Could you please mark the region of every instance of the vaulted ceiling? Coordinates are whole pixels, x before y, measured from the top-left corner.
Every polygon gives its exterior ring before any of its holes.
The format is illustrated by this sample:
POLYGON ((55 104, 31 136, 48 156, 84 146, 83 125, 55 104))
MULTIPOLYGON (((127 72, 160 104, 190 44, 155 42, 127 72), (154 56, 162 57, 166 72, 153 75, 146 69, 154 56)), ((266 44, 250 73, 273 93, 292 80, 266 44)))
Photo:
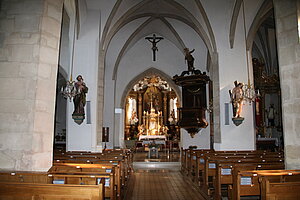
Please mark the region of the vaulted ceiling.
MULTIPOLYGON (((164 39, 170 41, 177 49, 183 53, 183 48, 197 45, 197 49, 201 50, 199 57, 204 58, 206 64, 207 59, 213 52, 217 52, 217 48, 215 36, 215 30, 211 27, 211 22, 209 17, 213 16, 211 5, 218 6, 218 1, 194 0, 122 0, 108 1, 86 0, 87 9, 101 9, 101 33, 102 31, 100 46, 104 53, 105 63, 113 68, 112 79, 115 79, 119 66, 120 62, 126 53, 140 40, 155 33, 156 35, 164 37, 164 39)), ((232 49, 234 44, 235 31, 238 17, 241 10, 242 0, 226 0, 229 5, 231 14, 230 24, 230 30, 227 37, 229 42, 232 49)), ((257 0, 256 8, 251 8, 257 12, 250 13, 250 18, 255 19, 255 18, 262 19, 266 11, 270 9, 270 1, 257 0)), ((250 30, 251 26, 248 26, 248 31, 250 30)))

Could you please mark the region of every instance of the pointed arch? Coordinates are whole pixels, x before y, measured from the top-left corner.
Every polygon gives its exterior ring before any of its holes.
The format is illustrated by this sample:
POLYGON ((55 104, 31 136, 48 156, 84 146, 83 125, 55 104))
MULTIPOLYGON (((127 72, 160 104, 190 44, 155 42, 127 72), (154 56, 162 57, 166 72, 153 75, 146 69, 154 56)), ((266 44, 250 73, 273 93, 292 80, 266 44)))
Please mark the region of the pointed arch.
POLYGON ((251 50, 255 36, 258 30, 261 25, 271 13, 273 8, 273 2, 270 0, 266 0, 262 5, 259 10, 252 23, 249 30, 247 37, 246 46, 247 50, 251 50))
MULTIPOLYGON (((152 17, 148 19, 133 32, 127 40, 123 46, 121 50, 118 55, 117 59, 115 63, 113 72, 112 76, 112 80, 116 80, 117 78, 117 74, 119 66, 120 63, 123 56, 128 49, 130 45, 134 39, 141 31, 143 29, 150 23, 154 20, 158 19, 162 21, 162 23, 166 25, 166 27, 168 27, 177 40, 178 41, 178 45, 175 44, 184 55, 183 49, 185 48, 185 45, 183 41, 180 37, 179 35, 169 22, 164 18, 162 17, 154 18, 156 17, 152 17)), ((140 36, 141 39, 150 33, 145 33, 145 34, 140 36)), ((107 53, 106 51, 105 54, 107 53)))
POLYGON ((242 4, 242 0, 236 0, 234 4, 234 7, 232 16, 230 26, 229 38, 230 44, 230 48, 233 48, 234 44, 235 34, 237 21, 240 9, 242 4))

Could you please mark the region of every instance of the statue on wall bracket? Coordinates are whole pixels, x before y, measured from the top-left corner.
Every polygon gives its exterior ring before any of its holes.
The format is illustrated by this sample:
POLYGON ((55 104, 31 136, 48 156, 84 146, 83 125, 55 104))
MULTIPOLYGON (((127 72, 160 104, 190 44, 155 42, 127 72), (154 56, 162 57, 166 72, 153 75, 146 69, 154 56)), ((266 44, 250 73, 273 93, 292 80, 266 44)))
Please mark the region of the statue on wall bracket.
POLYGON ((233 115, 232 119, 234 124, 237 126, 238 126, 243 122, 244 118, 242 117, 241 116, 242 109, 244 97, 244 92, 243 88, 244 84, 237 81, 234 82, 235 87, 231 90, 229 90, 229 93, 232 105, 233 111, 233 115))
POLYGON ((84 84, 83 77, 80 75, 78 75, 76 79, 77 81, 75 84, 76 91, 76 95, 73 98, 74 107, 74 111, 72 115, 73 120, 79 125, 84 121, 85 117, 85 112, 84 108, 86 104, 86 93, 88 92, 88 88, 85 83, 84 84))

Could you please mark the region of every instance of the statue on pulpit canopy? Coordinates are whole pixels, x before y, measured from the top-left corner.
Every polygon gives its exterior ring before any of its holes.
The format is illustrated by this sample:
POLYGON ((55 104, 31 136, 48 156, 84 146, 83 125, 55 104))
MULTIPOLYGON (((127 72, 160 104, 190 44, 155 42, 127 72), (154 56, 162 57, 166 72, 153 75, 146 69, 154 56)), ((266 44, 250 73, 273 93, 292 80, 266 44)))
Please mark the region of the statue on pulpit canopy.
POLYGON ((189 48, 184 48, 185 55, 185 59, 187 62, 188 67, 188 71, 193 71, 194 69, 194 58, 191 53, 192 53, 196 50, 194 49, 190 51, 189 48))

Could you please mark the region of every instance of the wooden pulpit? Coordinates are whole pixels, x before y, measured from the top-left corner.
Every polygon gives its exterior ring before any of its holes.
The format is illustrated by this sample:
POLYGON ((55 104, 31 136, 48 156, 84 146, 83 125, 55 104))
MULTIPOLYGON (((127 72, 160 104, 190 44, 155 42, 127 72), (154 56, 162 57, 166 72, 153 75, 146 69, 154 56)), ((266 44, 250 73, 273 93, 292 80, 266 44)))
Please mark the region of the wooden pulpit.
POLYGON ((176 75, 173 77, 173 81, 178 85, 182 87, 182 107, 178 109, 179 115, 178 126, 187 130, 192 137, 203 128, 207 128, 208 124, 206 120, 205 112, 207 107, 206 85, 210 79, 204 71, 202 74, 200 70, 193 70, 191 71, 184 71, 180 76, 176 75))

